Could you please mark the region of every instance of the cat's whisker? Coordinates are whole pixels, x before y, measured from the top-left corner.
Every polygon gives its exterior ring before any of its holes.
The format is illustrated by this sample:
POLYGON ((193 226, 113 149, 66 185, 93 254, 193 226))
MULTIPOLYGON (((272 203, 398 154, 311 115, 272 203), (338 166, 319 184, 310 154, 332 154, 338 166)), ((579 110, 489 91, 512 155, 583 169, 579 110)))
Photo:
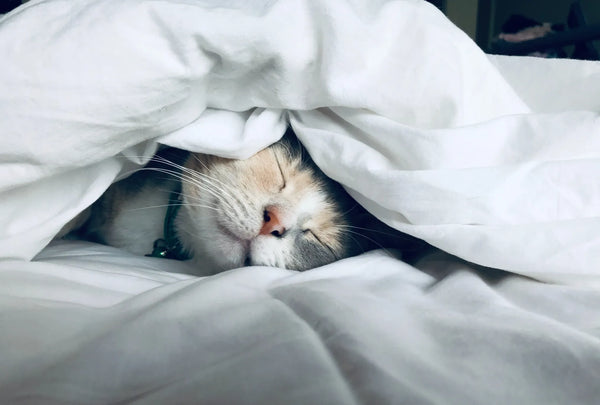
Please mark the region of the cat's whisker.
POLYGON ((210 177, 206 176, 206 178, 202 178, 201 180, 194 180, 196 181, 200 181, 207 186, 213 187, 211 188, 221 193, 231 199, 236 199, 235 195, 230 193, 229 191, 233 191, 232 187, 224 184, 220 186, 212 182, 210 177), (231 190, 226 190, 229 189, 231 190))
POLYGON ((180 204, 183 206, 191 207, 206 208, 210 209, 220 214, 222 210, 220 209, 221 207, 217 204, 210 204, 199 198, 189 197, 186 198, 189 200, 193 200, 191 201, 184 201, 180 204))
POLYGON ((395 237, 399 236, 400 232, 401 231, 397 231, 397 233, 388 232, 375 229, 376 228, 368 228, 356 226, 348 225, 338 225, 338 227, 343 228, 360 230, 367 231, 379 234, 384 235, 395 237))
MULTIPOLYGON (((246 206, 240 199, 238 195, 241 191, 233 188, 232 184, 236 184, 236 178, 229 178, 229 184, 214 177, 206 174, 180 165, 172 164, 175 167, 179 168, 191 177, 193 182, 198 185, 201 184, 205 186, 204 190, 211 192, 211 190, 222 194, 230 198, 221 198, 221 195, 212 194, 219 199, 222 203, 227 205, 231 209, 236 212, 237 216, 251 215, 246 206), (245 212, 240 212, 241 209, 245 212)), ((191 154, 197 162, 208 171, 209 169, 203 161, 194 154, 191 154)), ((245 200, 250 200, 247 195, 245 200)))
POLYGON ((207 192, 225 203, 230 205, 227 200, 221 198, 221 194, 224 194, 224 190, 218 188, 209 184, 197 180, 192 177, 174 170, 167 169, 161 168, 146 168, 146 170, 155 171, 161 173, 167 174, 176 178, 183 182, 186 182, 199 189, 207 192))
POLYGON ((342 216, 343 217, 347 217, 349 214, 351 212, 360 206, 356 204, 354 205, 353 205, 347 210, 341 214, 342 216))
POLYGON ((195 239, 199 240, 210 241, 211 239, 211 237, 209 235, 203 236, 199 234, 192 232, 184 228, 183 229, 179 228, 181 229, 178 229, 178 233, 181 233, 186 234, 190 236, 195 239))
POLYGON ((186 177, 191 180, 198 180, 194 177, 202 174, 189 168, 171 161, 162 157, 158 156, 153 160, 156 162, 161 163, 176 170, 160 168, 148 168, 148 169, 160 171, 171 175, 175 177, 180 178, 186 177))
POLYGON ((331 253, 335 260, 339 260, 338 257, 338 256, 330 246, 322 241, 317 235, 313 233, 313 235, 321 245, 328 249, 330 253, 331 253))
MULTIPOLYGON (((213 186, 220 191, 225 192, 231 197, 234 197, 227 191, 234 191, 229 185, 213 177, 206 174, 175 163, 168 160, 164 158, 160 158, 158 161, 164 164, 175 168, 188 175, 191 179, 198 180, 197 177, 203 180, 209 182, 213 186), (214 182, 219 183, 221 187, 231 190, 225 190, 218 187, 214 182)), ((194 154, 191 155, 208 171, 207 166, 194 154)))
POLYGON ((248 217, 252 214, 249 211, 249 204, 244 204, 243 201, 252 201, 252 198, 246 194, 246 192, 242 190, 240 190, 241 194, 243 194, 242 199, 238 197, 233 200, 235 203, 236 207, 235 211, 239 217, 248 217))
MULTIPOLYGON (((189 181, 192 185, 197 186, 202 186, 194 181, 192 181, 181 174, 180 172, 163 168, 148 167, 144 167, 131 172, 131 175, 141 171, 152 171, 169 175, 170 177, 166 179, 168 180, 172 178, 176 178, 182 181, 189 181)), ((205 191, 210 191, 209 189, 205 191)))
POLYGON ((142 170, 155 171, 161 173, 167 174, 178 179, 183 182, 187 182, 190 184, 210 193, 216 197, 220 197, 220 195, 216 192, 221 190, 215 190, 208 187, 204 184, 199 182, 191 177, 183 174, 177 171, 161 168, 146 168, 142 170))
POLYGON ((226 183, 215 178, 202 173, 196 172, 195 175, 202 176, 202 180, 210 184, 215 188, 220 190, 230 198, 235 199, 237 191, 231 184, 236 184, 232 181, 230 185, 226 183), (218 184, 213 183, 217 182, 218 184))
POLYGON ((209 171, 209 168, 204 161, 201 160, 196 154, 192 154, 192 156, 198 164, 199 164, 207 171, 209 171))
POLYGON ((354 235, 359 236, 371 242, 379 248, 389 253, 389 250, 384 246, 376 240, 369 237, 361 233, 346 229, 344 232, 346 232, 349 236, 354 235))
MULTIPOLYGON (((210 182, 213 186, 218 187, 222 187, 228 189, 235 194, 236 190, 230 185, 220 180, 213 176, 210 176, 205 173, 200 172, 196 170, 194 170, 187 168, 183 168, 192 174, 193 176, 197 176, 201 177, 205 181, 210 182), (214 184, 216 181, 219 185, 214 184)), ((207 172, 211 170, 197 155, 193 154, 192 155, 196 162, 202 166, 207 172)), ((234 198, 234 195, 229 194, 230 197, 234 198)))
POLYGON ((206 208, 211 210, 218 211, 218 209, 217 208, 208 206, 209 205, 197 204, 182 203, 178 204, 165 204, 157 205, 132 208, 124 210, 126 212, 134 212, 152 209, 175 207, 189 206, 206 208))
MULTIPOLYGON (((247 216, 252 214, 248 210, 247 203, 243 202, 253 200, 247 195, 243 189, 234 190, 232 186, 227 185, 226 183, 219 180, 215 179, 228 188, 231 188, 233 194, 227 193, 228 199, 220 199, 221 202, 227 204, 230 209, 235 212, 235 215, 240 218, 247 216), (242 195, 240 198, 240 193, 242 195)), ((236 184, 237 180, 235 177, 227 176, 231 184, 236 184)))
POLYGON ((234 195, 233 195, 226 190, 214 184, 209 180, 204 178, 198 179, 191 177, 181 177, 182 181, 186 181, 202 190, 206 191, 215 197, 220 201, 228 206, 233 209, 230 200, 235 199, 234 195), (223 198, 223 196, 228 197, 230 198, 223 198))
POLYGON ((211 206, 204 204, 194 204, 186 203, 180 205, 185 206, 199 208, 204 208, 215 211, 215 212, 220 213, 220 211, 217 207, 211 206))
POLYGON ((214 197, 221 198, 223 194, 221 190, 209 184, 204 183, 190 177, 182 176, 180 179, 180 181, 190 184, 193 187, 198 187, 199 189, 207 192, 214 197))

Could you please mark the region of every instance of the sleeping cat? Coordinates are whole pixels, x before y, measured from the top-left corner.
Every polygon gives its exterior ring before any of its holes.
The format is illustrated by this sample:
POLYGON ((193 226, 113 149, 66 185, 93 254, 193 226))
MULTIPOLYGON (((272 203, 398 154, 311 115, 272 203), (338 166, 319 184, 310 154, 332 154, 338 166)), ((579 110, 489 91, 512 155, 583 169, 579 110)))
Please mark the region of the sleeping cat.
POLYGON ((404 242, 409 238, 375 220, 347 194, 339 184, 326 177, 313 162, 306 151, 289 130, 282 139, 246 160, 236 160, 171 149, 159 153, 146 168, 113 185, 78 221, 84 225, 77 231, 79 237, 118 247, 137 254, 146 254, 152 251, 154 256, 192 260, 200 274, 210 274, 247 265, 264 265, 296 270, 308 270, 380 246, 382 240, 396 239, 404 242))

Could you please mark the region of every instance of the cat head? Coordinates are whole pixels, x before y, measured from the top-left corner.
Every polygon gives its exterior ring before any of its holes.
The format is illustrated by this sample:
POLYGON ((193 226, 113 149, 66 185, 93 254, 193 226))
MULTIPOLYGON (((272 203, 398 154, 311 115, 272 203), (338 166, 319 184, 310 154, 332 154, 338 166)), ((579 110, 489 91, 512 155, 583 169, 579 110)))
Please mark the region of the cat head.
POLYGON ((191 154, 186 161, 182 184, 183 207, 177 219, 177 232, 182 245, 201 266, 208 266, 215 272, 247 265, 265 265, 297 270, 314 268, 357 253, 362 247, 353 241, 351 216, 360 209, 339 184, 326 177, 313 162, 294 136, 288 134, 278 142, 245 160, 236 160, 201 154, 191 154))
POLYGON ((176 220, 176 228, 181 246, 207 274, 249 265, 263 265, 303 271, 320 266, 376 248, 385 247, 400 248, 407 258, 419 255, 430 247, 425 243, 389 227, 371 215, 350 197, 341 185, 326 176, 316 165, 292 132, 288 131, 281 140, 243 161, 196 153, 190 154, 185 163, 182 175, 182 208, 176 220))

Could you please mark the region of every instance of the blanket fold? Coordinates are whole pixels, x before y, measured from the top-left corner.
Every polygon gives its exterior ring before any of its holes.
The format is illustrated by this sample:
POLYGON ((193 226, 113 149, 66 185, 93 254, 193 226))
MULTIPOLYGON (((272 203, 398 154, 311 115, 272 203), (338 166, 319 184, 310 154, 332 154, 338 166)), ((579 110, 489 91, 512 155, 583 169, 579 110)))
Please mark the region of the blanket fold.
POLYGON ((120 153, 139 144, 146 154, 160 142, 230 157, 247 157, 280 137, 288 119, 322 170, 351 190, 360 203, 388 224, 470 261, 555 281, 577 281, 577 275, 599 274, 593 265, 600 262, 600 125, 597 93, 600 68, 597 63, 487 57, 470 39, 427 2, 408 0, 371 2, 332 0, 313 1, 289 0, 252 2, 115 0, 76 2, 50 0, 30 2, 0 19, 0 109, 3 113, 0 128, 4 141, 0 154, 0 258, 32 259, 76 212, 90 203, 124 170, 126 160, 120 153), (547 88, 560 90, 560 94, 544 94, 547 88))

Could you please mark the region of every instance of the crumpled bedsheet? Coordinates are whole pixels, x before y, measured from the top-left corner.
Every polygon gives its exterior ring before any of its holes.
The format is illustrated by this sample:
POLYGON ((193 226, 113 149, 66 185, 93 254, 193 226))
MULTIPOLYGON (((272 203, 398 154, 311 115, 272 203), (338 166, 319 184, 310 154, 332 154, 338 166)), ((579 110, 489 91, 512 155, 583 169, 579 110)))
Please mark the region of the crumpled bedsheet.
POLYGON ((600 325, 598 314, 600 290, 587 287, 548 284, 499 272, 489 272, 439 253, 426 258, 415 268, 399 261, 391 252, 378 251, 303 273, 259 266, 234 270, 212 277, 198 278, 181 274, 184 263, 129 255, 113 248, 80 242, 60 242, 45 250, 32 264, 0 262, 0 345, 3 349, 0 370, 0 397, 4 403, 77 404, 137 403, 270 404, 422 404, 595 404, 600 394, 600 325))
POLYGON ((434 7, 423 1, 266 0, 262 1, 34 0, 0 18, 0 135, 0 399, 9 403, 408 403, 596 403, 599 397, 600 309, 600 63, 486 55, 434 7), (259 267, 239 269, 208 278, 191 277, 186 263, 131 256, 113 248, 72 241, 50 242, 62 226, 95 200, 111 183, 148 161, 160 143, 235 158, 247 157, 278 139, 290 124, 323 172, 342 183, 357 200, 382 221, 441 249, 410 267, 393 252, 378 251, 303 273, 259 267))

